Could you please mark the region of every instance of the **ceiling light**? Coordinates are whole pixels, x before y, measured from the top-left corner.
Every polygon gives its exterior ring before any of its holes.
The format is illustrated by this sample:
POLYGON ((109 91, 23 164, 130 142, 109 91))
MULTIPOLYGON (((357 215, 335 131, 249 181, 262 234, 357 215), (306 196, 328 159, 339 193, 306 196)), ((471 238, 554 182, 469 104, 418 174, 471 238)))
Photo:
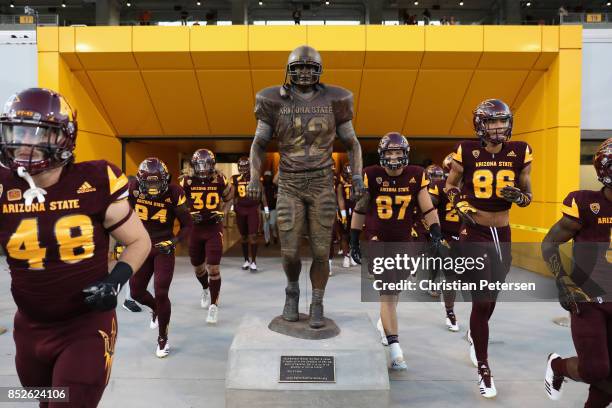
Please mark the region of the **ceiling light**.
POLYGON ((263 6, 263 1, 259 1, 258 5, 259 3, 259 6, 263 6))
POLYGON ((66 4, 64 0, 61 5, 62 8, 66 8, 66 4))
POLYGON ((418 1, 414 1, 414 5, 417 6, 419 5, 419 2, 418 1))
POLYGON ((126 4, 127 7, 131 7, 131 2, 128 1, 126 4))
POLYGON ((199 1, 197 1, 196 4, 197 6, 201 6, 201 2, 199 1))
POLYGON ((15 7, 14 1, 11 1, 10 3, 10 7, 13 8, 15 7))
POLYGON ((531 2, 527 2, 526 5, 528 7, 532 6, 531 5, 531 2))
POLYGON ((325 4, 328 5, 331 3, 328 1, 326 1, 325 4))
POLYGON ((463 0, 462 2, 461 0, 459 3, 459 6, 463 6, 464 4, 463 0))
POLYGON ((608 1, 606 4, 606 6, 610 7, 611 5, 612 7, 612 2, 608 1))

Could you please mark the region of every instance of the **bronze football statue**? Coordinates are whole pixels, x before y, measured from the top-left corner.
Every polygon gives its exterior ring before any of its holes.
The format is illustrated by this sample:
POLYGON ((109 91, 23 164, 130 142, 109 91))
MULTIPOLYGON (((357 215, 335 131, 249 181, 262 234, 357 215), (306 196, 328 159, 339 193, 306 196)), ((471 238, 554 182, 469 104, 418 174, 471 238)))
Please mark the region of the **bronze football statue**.
POLYGON ((352 170, 352 182, 354 193, 359 197, 363 192, 361 148, 353 127, 353 97, 351 92, 342 88, 323 84, 319 82, 322 71, 321 55, 310 46, 300 46, 290 53, 286 69, 285 83, 281 86, 270 87, 259 91, 256 98, 255 114, 257 119, 257 127, 250 153, 252 182, 248 187, 248 193, 255 198, 261 194, 260 174, 267 146, 273 138, 277 139, 280 154, 278 199, 277 207, 283 269, 287 277, 286 298, 282 316, 284 320, 294 322, 299 320, 298 308, 300 291, 298 279, 301 271, 301 260, 299 254, 299 243, 304 227, 308 235, 313 259, 310 271, 312 290, 312 302, 310 306, 309 326, 314 329, 324 327, 323 297, 329 274, 328 256, 331 242, 332 227, 336 214, 336 197, 333 186, 332 155, 333 145, 336 135, 346 147, 352 170))

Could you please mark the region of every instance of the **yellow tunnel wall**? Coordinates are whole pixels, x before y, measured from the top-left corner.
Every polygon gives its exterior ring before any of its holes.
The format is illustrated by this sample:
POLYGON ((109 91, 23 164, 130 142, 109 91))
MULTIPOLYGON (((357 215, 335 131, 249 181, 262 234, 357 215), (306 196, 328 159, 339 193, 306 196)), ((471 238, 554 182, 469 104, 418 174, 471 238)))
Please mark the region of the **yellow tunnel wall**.
MULTIPOLYGON (((39 85, 60 91, 78 111, 79 129, 77 160, 104 158, 119 165, 121 161, 121 144, 118 137, 159 136, 177 135, 221 138, 225 135, 251 135, 255 124, 252 112, 255 92, 263 87, 280 83, 288 51, 306 42, 321 51, 325 62, 324 81, 349 88, 355 95, 355 126, 359 135, 379 135, 389 130, 401 130, 410 137, 451 137, 457 140, 471 136, 470 111, 482 97, 500 97, 510 102, 515 112, 514 140, 524 140, 532 146, 535 158, 532 167, 533 204, 527 208, 513 208, 511 215, 513 242, 538 243, 560 215, 560 204, 565 195, 579 186, 580 94, 582 31, 578 26, 546 27, 505 26, 401 27, 368 26, 348 27, 283 27, 234 26, 230 27, 92 27, 40 28, 38 33, 39 85)), ((158 155, 174 170, 178 169, 178 150, 166 144, 162 147, 147 143, 131 142, 126 145, 126 173, 135 174, 137 164, 147 156, 158 155)), ((528 246, 514 245, 514 264, 537 272, 546 273, 536 244, 528 246)), ((277 166, 277 156, 271 156, 271 165, 277 166)), ((345 157, 335 155, 339 165, 345 157)))

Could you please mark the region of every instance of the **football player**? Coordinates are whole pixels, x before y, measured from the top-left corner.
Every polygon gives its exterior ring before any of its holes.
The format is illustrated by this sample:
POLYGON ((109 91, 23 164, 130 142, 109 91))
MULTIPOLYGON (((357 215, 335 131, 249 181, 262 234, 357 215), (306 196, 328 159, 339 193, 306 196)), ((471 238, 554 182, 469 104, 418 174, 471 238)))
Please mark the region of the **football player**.
POLYGON ((232 200, 233 192, 231 185, 223 174, 215 169, 216 160, 213 151, 206 149, 200 149, 194 152, 191 161, 194 176, 185 176, 181 183, 190 204, 190 209, 194 223, 190 239, 189 250, 190 261, 194 268, 195 274, 202 287, 201 308, 208 309, 207 324, 216 324, 218 320, 218 307, 221 284, 220 264, 223 248, 223 223, 224 215, 232 200))
MULTIPOLYGON (((259 212, 260 202, 263 203, 264 218, 268 219, 270 215, 269 208, 267 204, 267 198, 265 194, 261 195, 259 199, 252 199, 247 194, 247 187, 251 178, 250 164, 248 157, 241 157, 238 162, 238 168, 239 174, 232 176, 232 184, 235 192, 234 199, 234 210, 236 214, 236 221, 241 236, 242 250, 245 261, 241 269, 257 272, 256 260, 257 250, 257 234, 259 227, 259 212)), ((261 182, 258 178, 261 190, 261 182)))
POLYGON ((130 279, 130 291, 132 296, 137 302, 150 308, 152 315, 150 326, 152 330, 158 327, 158 335, 156 355, 159 359, 169 355, 168 330, 171 313, 171 304, 168 294, 174 271, 175 259, 174 251, 176 244, 188 237, 192 224, 191 218, 183 189, 177 185, 170 183, 171 176, 164 162, 153 156, 142 161, 139 166, 135 182, 130 182, 130 203, 143 223, 150 236, 153 246, 147 259, 137 274, 130 279), (154 274, 154 297, 148 292, 147 286, 154 274), (175 218, 181 223, 178 235, 174 236, 173 230, 175 218))
POLYGON ((77 120, 67 101, 59 93, 41 88, 30 88, 14 95, 8 100, 0 117, 0 185, 4 186, 0 199, 0 243, 5 250, 11 276, 11 291, 17 307, 14 322, 15 357, 16 369, 23 387, 69 387, 71 406, 92 407, 97 405, 109 380, 118 328, 115 311, 118 293, 127 282, 134 271, 138 270, 149 252, 151 243, 141 222, 131 209, 128 202, 128 180, 116 166, 104 160, 74 163, 74 151, 77 134, 77 120), (126 246, 116 264, 109 273, 107 261, 109 234, 126 246))
MULTIPOLYGON (((427 177, 430 181, 429 190, 433 205, 437 208, 443 236, 451 248, 450 252, 451 256, 458 256, 458 245, 461 223, 456 211, 448 201, 444 192, 445 184, 445 175, 450 169, 450 164, 452 160, 452 153, 443 160, 443 168, 436 166, 429 166, 426 170, 427 177)), ((443 290, 442 294, 446 312, 446 325, 448 330, 454 332, 459 332, 459 327, 454 310, 454 306, 456 295, 455 290, 443 290)), ((449 270, 444 270, 446 281, 452 281, 456 279, 455 274, 449 270)))
MULTIPOLYGON (((410 147, 406 138, 398 132, 390 132, 383 136, 378 147, 380 165, 370 166, 364 169, 364 183, 366 187, 366 193, 356 204, 351 223, 351 255, 357 263, 361 263, 361 253, 359 239, 365 221, 365 233, 367 241, 394 242, 413 242, 412 230, 415 222, 413 208, 418 205, 430 227, 432 248, 437 249, 443 242, 438 217, 427 190, 429 182, 426 178, 422 167, 409 165, 409 155, 410 147)), ((398 337, 397 304, 400 292, 392 291, 380 291, 380 318, 378 326, 382 325, 386 342, 390 346, 391 368, 397 370, 405 370, 407 366, 404 360, 398 337)))
POLYGON ((333 189, 333 142, 337 136, 346 148, 353 173, 352 178, 353 188, 358 196, 363 190, 361 149, 353 127, 353 95, 345 89, 320 83, 323 66, 321 56, 313 47, 300 46, 290 53, 286 67, 285 83, 281 86, 270 87, 259 91, 256 97, 255 113, 257 120, 257 128, 250 152, 252 180, 248 187, 250 197, 260 197, 261 189, 258 182, 261 169, 265 159, 266 148, 274 136, 278 139, 280 158, 279 170, 278 219, 283 269, 287 278, 283 319, 294 322, 299 320, 299 276, 301 272, 301 261, 299 253, 299 242, 303 230, 307 231, 313 259, 310 271, 312 290, 309 324, 312 329, 325 327, 323 299, 329 275, 329 256, 332 227, 337 211, 336 195, 333 189))
POLYGON ((278 192, 278 187, 270 170, 264 172, 263 181, 262 179, 264 193, 269 209, 269 216, 266 217, 265 210, 262 210, 262 217, 264 221, 263 227, 264 233, 265 245, 269 246, 272 238, 275 244, 278 242, 277 217, 276 204, 278 192))
POLYGON ((352 182, 351 178, 352 174, 350 163, 345 163, 342 167, 341 177, 337 185, 336 190, 340 214, 341 230, 341 240, 343 259, 343 267, 346 268, 357 265, 354 260, 350 257, 349 250, 350 230, 352 215, 354 209, 355 203, 352 196, 352 182))
POLYGON ((594 157, 594 165, 598 179, 604 186, 600 191, 580 190, 569 193, 563 202, 562 209, 562 217, 549 231, 542 243, 542 254, 555 278, 561 294, 560 300, 563 307, 570 312, 572 338, 578 356, 562 358, 554 352, 548 356, 545 378, 545 391, 552 400, 560 400, 564 377, 590 384, 588 399, 585 407, 607 407, 612 401, 612 384, 610 380, 610 370, 612 359, 612 303, 607 301, 606 293, 594 293, 589 285, 583 285, 590 277, 610 275, 612 256, 612 138, 608 138, 599 148, 594 157), (565 271, 560 259, 559 245, 573 239, 573 270, 571 276, 565 271))
MULTIPOLYGON (((453 162, 446 184, 447 199, 465 221, 465 228, 460 235, 462 244, 462 255, 474 258, 486 256, 485 266, 482 271, 473 270, 466 278, 477 282, 482 279, 491 282, 504 282, 511 265, 509 211, 513 203, 521 207, 527 207, 532 199, 530 180, 531 163, 533 159, 531 148, 526 142, 510 141, 512 131, 513 115, 507 104, 497 99, 489 99, 480 103, 473 113, 473 122, 476 133, 480 140, 473 140, 460 142, 453 156, 453 162), (467 198, 462 199, 462 191, 467 198)), ((478 382, 480 394, 486 398, 494 398, 497 393, 488 363, 489 320, 493 313, 498 292, 492 291, 478 291, 472 293, 472 306, 468 336, 472 363, 478 368, 478 382)))

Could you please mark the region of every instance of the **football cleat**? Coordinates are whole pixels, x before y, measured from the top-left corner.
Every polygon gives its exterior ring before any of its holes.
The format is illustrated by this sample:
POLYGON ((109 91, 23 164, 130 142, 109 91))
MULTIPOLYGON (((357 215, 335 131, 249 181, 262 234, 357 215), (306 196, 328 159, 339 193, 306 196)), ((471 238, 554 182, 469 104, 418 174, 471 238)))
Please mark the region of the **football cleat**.
POLYGON ((157 329, 158 327, 158 322, 157 315, 153 312, 151 312, 151 318, 150 325, 150 329, 157 329))
POLYGON ((473 340, 471 336, 471 332, 468 328, 467 337, 467 339, 470 346, 469 355, 470 353, 470 359, 474 367, 478 367, 478 361, 476 357, 475 347, 474 344, 473 340))
POLYGON ((343 255, 343 250, 340 248, 337 253, 337 255, 343 255))
POLYGON ((218 306, 212 303, 209 307, 208 311, 208 315, 206 320, 208 324, 216 324, 218 321, 218 306))
POLYGON ((407 370, 407 365, 404 359, 402 350, 399 343, 393 343, 390 347, 391 369, 398 371, 407 370))
POLYGON ((156 356, 159 358, 164 358, 168 356, 170 352, 170 347, 168 343, 167 338, 159 337, 158 337, 158 344, 156 352, 156 356))
POLYGON ((351 266, 350 261, 351 261, 350 256, 344 256, 343 262, 342 266, 345 268, 349 268, 351 266))
POLYGON ((357 266, 358 264, 352 259, 353 258, 349 256, 350 261, 350 265, 353 266, 357 266))
POLYGON ((446 325, 448 330, 453 332, 457 332, 459 331, 459 327, 457 321, 456 316, 453 311, 447 311, 446 320, 446 325))
POLYGON ((376 327, 381 337, 381 344, 384 346, 388 346, 388 342, 384 328, 382 322, 382 321, 379 317, 376 327))
POLYGON ((201 300, 201 308, 206 309, 210 306, 210 293, 209 289, 205 289, 202 291, 201 300))
POLYGON ((245 260, 244 264, 242 265, 242 269, 244 270, 248 270, 250 268, 251 262, 249 260, 245 260))
POLYGON ((545 379, 544 383, 547 396, 552 400, 556 401, 561 399, 562 395, 562 386, 564 382, 564 377, 555 375, 552 366, 552 361, 558 358, 562 358, 558 354, 554 353, 550 353, 548 357, 546 369, 545 374, 545 379))
POLYGON ((253 272, 257 272, 257 267, 255 262, 251 262, 249 266, 250 271, 253 272))
POLYGON ((493 379, 488 365, 483 363, 478 369, 478 382, 480 394, 485 398, 494 398, 497 394, 493 379))
POLYGON ((125 300, 122 306, 125 309, 131 312, 141 312, 142 310, 134 300, 129 299, 125 299, 125 300))

